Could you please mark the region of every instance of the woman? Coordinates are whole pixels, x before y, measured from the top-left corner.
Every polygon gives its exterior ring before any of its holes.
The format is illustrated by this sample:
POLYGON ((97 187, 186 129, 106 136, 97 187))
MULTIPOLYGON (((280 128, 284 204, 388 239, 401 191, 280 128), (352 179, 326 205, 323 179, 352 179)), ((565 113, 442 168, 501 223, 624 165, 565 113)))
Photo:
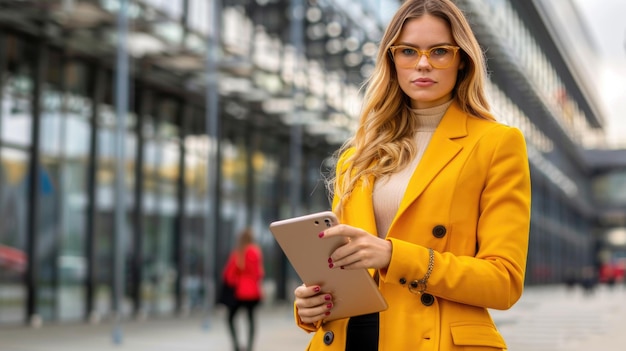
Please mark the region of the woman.
POLYGON ((239 235, 237 246, 230 255, 223 272, 225 284, 235 287, 235 304, 228 304, 228 312, 227 321, 233 346, 235 351, 244 350, 252 350, 255 333, 255 310, 262 298, 262 289, 261 284, 264 274, 262 252, 260 248, 254 243, 253 232, 249 229, 245 229, 239 235), (247 348, 239 348, 237 332, 234 319, 237 312, 240 307, 245 308, 247 313, 248 329, 247 348))
POLYGON ((333 209, 342 223, 320 233, 321 240, 337 235, 351 239, 329 256, 329 269, 370 269, 389 305, 388 309, 379 313, 322 323, 324 317, 333 313, 331 292, 320 291, 320 286, 299 286, 294 290, 296 323, 306 331, 315 332, 307 350, 505 350, 507 346, 486 309, 509 309, 520 297, 523 290, 530 220, 530 178, 525 142, 520 130, 497 123, 490 111, 484 90, 485 66, 481 49, 463 13, 450 0, 409 0, 404 2, 392 19, 381 41, 375 70, 368 83, 357 133, 340 148, 335 177, 328 183, 333 195, 333 209))

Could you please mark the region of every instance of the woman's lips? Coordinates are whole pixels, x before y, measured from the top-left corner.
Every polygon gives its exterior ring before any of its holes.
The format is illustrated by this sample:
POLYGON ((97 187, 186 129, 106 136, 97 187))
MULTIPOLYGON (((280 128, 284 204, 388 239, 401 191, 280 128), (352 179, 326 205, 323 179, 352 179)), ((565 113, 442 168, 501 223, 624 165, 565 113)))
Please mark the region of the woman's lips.
POLYGON ((431 86, 435 84, 435 81, 431 79, 427 78, 419 78, 412 81, 413 84, 420 87, 427 87, 431 86))

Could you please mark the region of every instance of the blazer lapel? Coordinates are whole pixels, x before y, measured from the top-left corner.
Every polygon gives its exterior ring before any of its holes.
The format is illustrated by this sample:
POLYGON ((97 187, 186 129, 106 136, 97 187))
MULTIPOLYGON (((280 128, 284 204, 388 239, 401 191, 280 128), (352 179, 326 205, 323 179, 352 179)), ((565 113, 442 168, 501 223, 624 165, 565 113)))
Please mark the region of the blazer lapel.
POLYGON ((462 111, 454 101, 444 115, 439 125, 435 131, 425 152, 410 180, 396 216, 397 219, 406 209, 411 203, 415 201, 428 185, 442 170, 462 149, 462 145, 452 139, 463 137, 467 135, 467 114, 462 111))

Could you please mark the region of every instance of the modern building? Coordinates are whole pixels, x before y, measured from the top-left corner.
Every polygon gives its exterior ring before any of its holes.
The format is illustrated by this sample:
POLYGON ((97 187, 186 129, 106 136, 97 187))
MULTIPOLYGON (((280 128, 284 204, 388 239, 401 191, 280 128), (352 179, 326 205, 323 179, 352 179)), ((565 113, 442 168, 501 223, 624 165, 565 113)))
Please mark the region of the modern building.
MULTIPOLYGON (((572 207, 582 209, 573 211, 574 216, 586 218, 580 225, 574 220, 570 221, 572 229, 576 229, 585 237, 584 244, 591 256, 580 257, 568 254, 561 267, 552 267, 552 282, 566 279, 568 272, 580 272, 585 266, 591 267, 601 281, 609 281, 614 278, 623 279, 626 262, 626 195, 624 189, 626 170, 626 139, 615 138, 609 129, 599 97, 606 93, 599 89, 598 82, 588 78, 597 76, 604 58, 598 55, 602 50, 590 36, 591 30, 585 26, 580 9, 571 2, 556 2, 544 0, 533 0, 529 2, 512 2, 516 10, 528 25, 541 48, 553 63, 559 77, 565 81, 565 90, 556 96, 545 95, 549 99, 556 100, 557 104, 562 105, 562 118, 571 142, 550 136, 561 148, 568 150, 565 162, 559 157, 550 161, 576 182, 582 191, 579 196, 570 196, 561 209, 572 207), (585 117, 596 116, 597 120, 590 119, 585 125, 575 118, 577 109, 581 110, 585 117), (588 62, 597 62, 598 66, 589 65, 588 62), (565 102, 561 95, 566 96, 565 102)), ((572 230, 563 227, 561 237, 571 237, 572 230)), ((613 61, 611 67, 620 69, 613 61)), ((626 68, 626 59, 621 66, 626 68)))
MULTIPOLYGON (((238 230, 253 227, 266 259, 268 299, 287 299, 297 279, 268 230, 270 221, 329 208, 323 177, 331 170, 333 153, 354 127, 360 104, 361 85, 371 70, 382 31, 400 1, 383 0, 0 0, 0 325, 97 320, 122 315, 129 318, 192 313, 210 308, 212 291, 238 230)), ((583 152, 602 139, 603 117, 590 86, 585 84, 567 51, 563 51, 540 6, 533 1, 459 0, 485 49, 491 74, 489 89, 497 116, 523 130, 528 142, 533 185, 533 206, 527 284, 544 284, 562 281, 567 268, 581 268, 594 262, 596 240, 609 226, 600 219, 592 180, 598 173, 583 152)), ((623 218, 625 200, 622 196, 617 210, 623 218)))

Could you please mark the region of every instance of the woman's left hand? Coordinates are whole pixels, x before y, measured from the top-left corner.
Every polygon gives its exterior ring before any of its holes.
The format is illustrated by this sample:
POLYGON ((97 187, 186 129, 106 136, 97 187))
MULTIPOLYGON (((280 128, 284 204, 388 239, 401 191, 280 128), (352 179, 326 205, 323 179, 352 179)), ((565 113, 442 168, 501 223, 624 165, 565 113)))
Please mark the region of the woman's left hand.
POLYGON ((332 237, 338 236, 342 236, 348 239, 348 242, 335 250, 329 258, 329 268, 335 268, 350 269, 365 268, 384 269, 388 267, 391 258, 392 248, 392 243, 384 239, 378 237, 358 228, 343 224, 339 224, 325 230, 321 240, 332 237))

